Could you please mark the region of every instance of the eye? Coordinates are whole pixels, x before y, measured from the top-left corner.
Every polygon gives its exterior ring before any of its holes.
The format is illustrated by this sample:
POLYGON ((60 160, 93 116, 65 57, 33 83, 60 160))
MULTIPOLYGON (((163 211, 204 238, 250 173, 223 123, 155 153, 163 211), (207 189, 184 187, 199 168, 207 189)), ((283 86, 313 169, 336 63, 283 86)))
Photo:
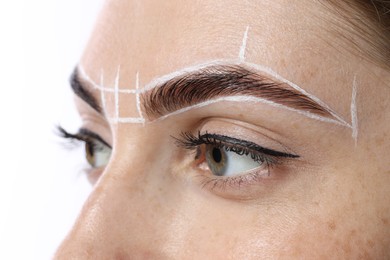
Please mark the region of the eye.
MULTIPOLYGON (((234 176, 254 169, 262 166, 265 162, 254 160, 250 154, 237 151, 230 151, 224 147, 219 147, 215 145, 209 145, 204 145, 205 155, 205 161, 212 174, 218 176, 234 176)), ((203 148, 198 148, 201 150, 203 148)))
POLYGON ((202 187, 206 187, 223 197, 228 197, 234 193, 233 190, 239 191, 240 195, 235 194, 233 197, 239 197, 250 190, 240 190, 241 185, 253 184, 270 177, 273 172, 282 173, 283 165, 288 161, 299 157, 300 156, 288 153, 269 149, 252 142, 224 135, 207 133, 203 134, 200 133, 196 136, 191 133, 182 133, 181 138, 175 138, 178 146, 190 150, 195 150, 196 152, 193 164, 194 169, 200 171, 199 177, 201 177, 201 182, 202 187))
POLYGON ((75 141, 79 142, 84 143, 85 151, 85 156, 86 160, 91 168, 94 169, 103 167, 107 165, 110 159, 111 155, 112 149, 100 136, 93 132, 89 130, 83 128, 79 130, 77 134, 72 134, 68 132, 61 127, 58 127, 59 135, 64 138, 71 141, 71 142, 75 141))
POLYGON ((98 168, 103 167, 107 165, 110 159, 111 155, 111 148, 97 140, 86 140, 85 143, 85 147, 86 159, 89 164, 92 168, 98 168))

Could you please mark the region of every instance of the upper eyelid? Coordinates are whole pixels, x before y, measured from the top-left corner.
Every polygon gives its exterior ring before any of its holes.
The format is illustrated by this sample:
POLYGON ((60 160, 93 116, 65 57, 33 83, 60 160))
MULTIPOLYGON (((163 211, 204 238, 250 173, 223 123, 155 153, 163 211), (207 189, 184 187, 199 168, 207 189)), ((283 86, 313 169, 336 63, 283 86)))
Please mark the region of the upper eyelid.
POLYGON ((207 133, 199 137, 203 138, 207 135, 206 139, 207 138, 214 138, 220 141, 233 145, 237 145, 241 146, 246 147, 254 151, 266 154, 272 156, 278 157, 295 158, 299 158, 300 156, 298 155, 282 152, 270 149, 249 141, 243 140, 228 136, 212 134, 207 133), (221 139, 225 139, 226 140, 221 140, 221 139))
POLYGON ((196 147, 200 145, 209 143, 212 144, 216 141, 223 145, 237 145, 247 149, 254 151, 252 152, 261 153, 269 156, 278 157, 290 158, 295 159, 301 157, 298 155, 282 152, 266 148, 262 146, 252 142, 231 137, 217 134, 212 134, 206 133, 202 135, 199 131, 197 136, 191 133, 183 132, 180 138, 173 137, 178 145, 190 149, 196 147), (209 135, 206 137, 204 136, 209 135))
POLYGON ((70 133, 60 126, 58 126, 58 131, 59 131, 61 136, 65 138, 69 138, 74 139, 81 141, 87 142, 89 138, 94 139, 100 142, 105 145, 111 149, 113 148, 102 138, 97 134, 85 128, 82 128, 75 134, 70 133))
POLYGON ((80 128, 78 132, 79 135, 82 135, 90 137, 97 140, 105 145, 111 149, 112 149, 111 145, 110 145, 101 137, 97 134, 85 128, 80 128))
MULTIPOLYGON (((184 112, 193 107, 199 107, 222 101, 236 101, 249 100, 287 109, 317 120, 336 124, 351 128, 351 124, 347 123, 341 116, 318 98, 310 94, 295 84, 283 78, 271 70, 255 64, 245 62, 241 63, 225 60, 220 60, 184 69, 179 74, 175 72, 161 77, 144 86, 141 90, 128 89, 118 89, 118 93, 140 94, 142 107, 140 111, 141 117, 120 118, 122 123, 140 123, 145 121, 141 112, 147 114, 151 122, 184 112), (173 92, 182 94, 180 95, 166 95, 173 92), (217 79, 222 76, 222 80, 217 79), (205 86, 205 90, 200 88, 205 86)), ((88 91, 84 91, 85 86, 80 84, 73 84, 77 87, 73 90, 92 107, 100 113, 102 112, 97 98, 92 95, 88 95, 88 91)), ((75 70, 73 78, 77 80, 78 72, 84 84, 92 85, 93 88, 102 91, 116 92, 116 90, 104 87, 94 82, 85 72, 80 64, 75 70)), ((80 83, 81 81, 70 82, 73 83, 80 83)))

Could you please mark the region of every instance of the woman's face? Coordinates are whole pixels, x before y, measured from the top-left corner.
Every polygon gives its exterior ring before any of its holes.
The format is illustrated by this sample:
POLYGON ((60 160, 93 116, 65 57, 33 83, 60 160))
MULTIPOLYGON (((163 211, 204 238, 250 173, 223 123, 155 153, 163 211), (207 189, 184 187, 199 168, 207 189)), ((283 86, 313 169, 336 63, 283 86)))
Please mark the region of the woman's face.
POLYGON ((95 187, 75 225, 57 253, 57 258, 126 259, 197 259, 352 258, 386 259, 390 257, 390 167, 388 154, 390 150, 390 74, 363 57, 352 43, 365 45, 352 31, 340 31, 341 15, 318 1, 263 0, 259 1, 208 0, 204 1, 149 1, 109 0, 106 4, 97 22, 96 28, 83 56, 73 82, 77 107, 83 120, 82 135, 95 145, 87 145, 88 160, 95 166, 87 175, 95 187))

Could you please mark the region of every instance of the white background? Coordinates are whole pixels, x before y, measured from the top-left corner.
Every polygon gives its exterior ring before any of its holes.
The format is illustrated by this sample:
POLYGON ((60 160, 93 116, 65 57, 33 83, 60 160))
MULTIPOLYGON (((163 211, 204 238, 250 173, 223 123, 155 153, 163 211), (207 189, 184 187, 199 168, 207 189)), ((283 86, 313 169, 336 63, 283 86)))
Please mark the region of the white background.
POLYGON ((72 131, 77 130, 80 122, 72 102, 72 95, 68 83, 69 75, 80 57, 92 30, 94 22, 104 0, 44 0, 6 1, 2 0, 0 4, 0 148, 0 259, 50 259, 58 245, 70 229, 91 188, 81 170, 85 167, 82 148, 71 151, 64 148, 60 139, 55 134, 55 126, 60 124, 72 131))

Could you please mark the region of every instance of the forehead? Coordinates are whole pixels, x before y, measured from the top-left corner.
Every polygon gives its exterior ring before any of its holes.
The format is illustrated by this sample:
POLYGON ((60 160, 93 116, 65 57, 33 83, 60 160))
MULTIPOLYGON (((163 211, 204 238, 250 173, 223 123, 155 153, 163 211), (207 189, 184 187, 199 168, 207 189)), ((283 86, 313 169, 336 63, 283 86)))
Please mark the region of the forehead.
MULTIPOLYGON (((324 44, 319 42, 324 36, 321 30, 321 6, 315 1, 289 1, 285 0, 261 1, 220 1, 216 0, 204 1, 143 1, 109 0, 106 4, 97 24, 96 30, 84 55, 82 63, 87 63, 90 71, 100 72, 103 68, 109 79, 114 78, 118 65, 121 66, 122 77, 128 77, 129 82, 133 81, 134 74, 139 70, 142 79, 146 81, 156 77, 193 64, 215 59, 233 59, 238 57, 245 30, 249 25, 248 41, 246 53, 247 59, 252 62, 283 70, 290 61, 299 59, 301 64, 315 53, 321 56, 324 49, 324 44)), ((286 72, 297 74, 290 68, 286 72)), ((98 79, 98 74, 92 76, 98 79)))

